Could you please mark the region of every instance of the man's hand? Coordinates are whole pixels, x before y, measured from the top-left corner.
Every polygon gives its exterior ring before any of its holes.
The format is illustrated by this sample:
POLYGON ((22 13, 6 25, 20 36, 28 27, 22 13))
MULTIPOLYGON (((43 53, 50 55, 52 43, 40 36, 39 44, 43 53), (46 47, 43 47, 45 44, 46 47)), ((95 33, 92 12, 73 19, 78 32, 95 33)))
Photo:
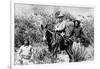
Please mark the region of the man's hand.
POLYGON ((62 36, 66 35, 62 32, 61 35, 62 36))

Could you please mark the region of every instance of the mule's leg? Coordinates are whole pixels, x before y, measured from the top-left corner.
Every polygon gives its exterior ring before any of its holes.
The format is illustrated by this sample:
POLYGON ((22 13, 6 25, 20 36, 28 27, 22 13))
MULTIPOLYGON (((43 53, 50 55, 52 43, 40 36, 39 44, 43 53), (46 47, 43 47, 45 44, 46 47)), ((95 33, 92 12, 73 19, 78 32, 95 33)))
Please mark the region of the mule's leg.
POLYGON ((65 49, 70 59, 69 62, 75 61, 74 60, 73 55, 71 50, 66 48, 67 49, 65 49))
POLYGON ((56 61, 57 59, 58 47, 59 46, 55 45, 51 48, 53 48, 52 51, 52 62, 54 63, 58 62, 56 61))
POLYGON ((53 57, 55 57, 57 50, 57 45, 54 45, 52 49, 53 49, 53 57))
POLYGON ((74 58, 73 54, 72 47, 70 47, 69 50, 70 53, 72 58, 70 61, 70 62, 74 62, 74 58))
POLYGON ((55 51, 54 47, 52 47, 51 52, 51 58, 52 58, 51 62, 54 63, 55 63, 54 57, 55 55, 54 49, 55 51))
POLYGON ((52 52, 52 48, 51 44, 48 44, 49 50, 51 52, 52 52))
POLYGON ((59 45, 57 44, 54 51, 55 57, 56 59, 57 57, 59 47, 59 45))
POLYGON ((72 55, 73 55, 72 46, 69 46, 68 50, 69 50, 72 55))

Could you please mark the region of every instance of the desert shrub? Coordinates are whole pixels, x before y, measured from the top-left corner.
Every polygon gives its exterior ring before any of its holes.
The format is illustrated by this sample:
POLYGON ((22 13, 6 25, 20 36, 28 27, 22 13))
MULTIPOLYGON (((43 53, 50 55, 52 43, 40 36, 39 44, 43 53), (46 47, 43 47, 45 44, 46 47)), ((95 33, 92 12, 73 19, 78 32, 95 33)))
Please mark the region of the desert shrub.
POLYGON ((84 32, 87 36, 92 42, 93 44, 94 42, 94 26, 93 21, 86 21, 88 20, 84 21, 83 26, 82 27, 84 32))
POLYGON ((48 47, 44 46, 46 47, 42 46, 36 46, 38 47, 33 47, 33 55, 34 53, 33 58, 33 63, 42 64, 47 63, 51 63, 51 59, 50 54, 48 50, 48 47))
POLYGON ((73 21, 73 20, 77 19, 71 14, 72 13, 66 12, 63 14, 65 17, 65 19, 69 19, 73 21))
POLYGON ((94 48, 92 46, 86 47, 85 47, 80 44, 74 43, 74 44, 72 49, 75 62, 88 60, 93 59, 94 55, 94 54, 93 51, 94 53, 94 48))
POLYGON ((40 34, 39 33, 36 33, 37 29, 39 29, 35 26, 35 24, 33 23, 35 21, 30 19, 30 17, 28 18, 24 16, 21 17, 20 16, 15 16, 15 21, 14 21, 15 22, 15 29, 14 29, 15 31, 14 31, 14 35, 15 35, 15 48, 16 46, 21 45, 23 44, 23 41, 24 39, 29 38, 30 44, 33 40, 37 42, 39 42, 40 39, 40 34), (35 37, 33 38, 33 36, 35 37), (34 39, 32 40, 32 38, 34 39), (32 38, 31 37, 32 37, 32 38))

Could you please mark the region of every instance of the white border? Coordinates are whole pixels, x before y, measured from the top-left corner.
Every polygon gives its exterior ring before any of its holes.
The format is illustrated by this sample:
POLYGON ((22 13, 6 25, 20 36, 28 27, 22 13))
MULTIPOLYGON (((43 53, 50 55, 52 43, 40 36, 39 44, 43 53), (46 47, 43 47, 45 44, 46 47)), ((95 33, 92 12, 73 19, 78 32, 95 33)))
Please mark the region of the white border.
MULTIPOLYGON (((21 65, 17 66, 14 66, 14 3, 21 3, 30 4, 34 4, 47 5, 61 6, 67 6, 74 7, 78 7, 89 8, 87 7, 91 8, 95 8, 96 7, 92 5, 88 5, 84 4, 86 5, 82 5, 78 4, 80 5, 76 4, 67 4, 67 5, 64 3, 65 4, 61 3, 52 3, 54 2, 50 3, 51 2, 42 3, 42 0, 41 2, 39 1, 40 2, 36 1, 28 0, 30 1, 18 0, 12 0, 11 3, 11 50, 10 51, 11 55, 10 53, 11 59, 11 69, 20 69, 18 68, 25 69, 30 69, 28 68, 33 69, 34 68, 38 69, 43 68, 44 69, 48 69, 49 66, 49 69, 54 68, 55 69, 55 68, 60 66, 60 68, 59 69, 62 67, 66 68, 66 64, 63 63, 59 64, 61 63, 53 64, 48 64, 36 65, 38 64, 33 65, 29 65, 19 66, 21 65)), ((88 67, 88 65, 93 64, 95 64, 95 61, 91 61, 93 62, 87 62, 83 63, 85 62, 73 63, 69 63, 67 64, 67 68, 71 68, 69 67, 73 66, 72 69, 74 66, 78 66, 80 63, 80 66, 83 66, 84 65, 88 67)))
POLYGON ((11 40, 10 41, 11 45, 10 52, 10 67, 13 69, 14 67, 14 2, 12 0, 10 5, 11 7, 10 12, 11 10, 10 14, 11 14, 10 18, 11 18, 10 28, 11 36, 10 34, 11 40))
MULTIPOLYGON (((84 4, 72 4, 72 1, 71 1, 66 4, 66 0, 64 3, 63 1, 65 0, 62 0, 62 2, 60 1, 59 3, 59 0, 58 1, 58 3, 53 2, 52 0, 50 1, 37 0, 13 0, 14 3, 19 3, 32 4, 37 4, 44 5, 48 5, 61 6, 65 6, 74 7, 72 6, 77 7, 90 8, 95 8, 95 6, 90 4, 85 3, 87 4, 82 3, 84 4)), ((78 3, 77 0, 76 2, 78 3)))

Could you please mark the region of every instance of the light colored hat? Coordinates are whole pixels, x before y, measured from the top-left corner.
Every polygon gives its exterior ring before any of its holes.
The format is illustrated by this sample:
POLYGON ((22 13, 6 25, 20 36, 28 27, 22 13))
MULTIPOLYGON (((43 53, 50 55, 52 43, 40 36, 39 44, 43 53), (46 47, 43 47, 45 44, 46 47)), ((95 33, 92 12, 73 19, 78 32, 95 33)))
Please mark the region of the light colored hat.
POLYGON ((61 18, 65 16, 61 13, 57 16, 57 18, 61 18))
POLYGON ((62 18, 64 15, 59 11, 55 13, 55 17, 58 18, 62 18))

